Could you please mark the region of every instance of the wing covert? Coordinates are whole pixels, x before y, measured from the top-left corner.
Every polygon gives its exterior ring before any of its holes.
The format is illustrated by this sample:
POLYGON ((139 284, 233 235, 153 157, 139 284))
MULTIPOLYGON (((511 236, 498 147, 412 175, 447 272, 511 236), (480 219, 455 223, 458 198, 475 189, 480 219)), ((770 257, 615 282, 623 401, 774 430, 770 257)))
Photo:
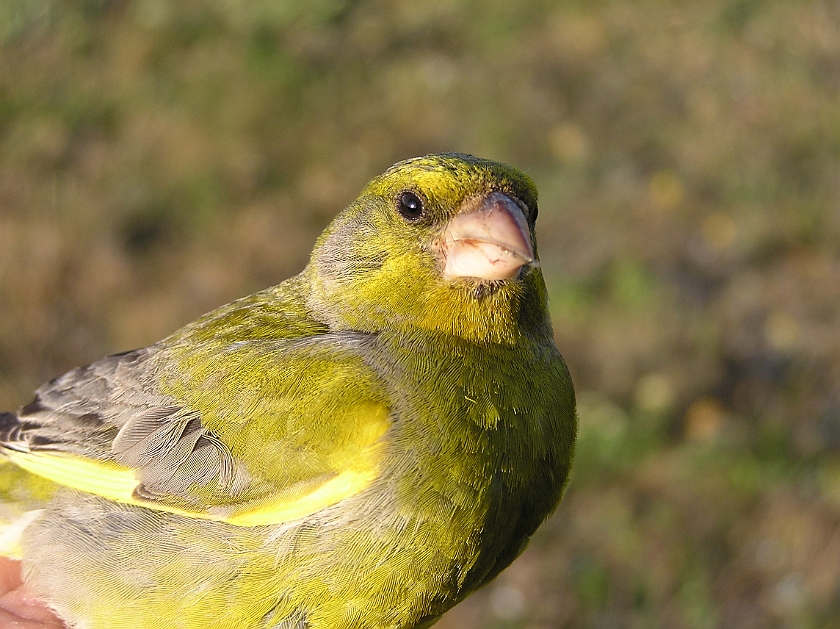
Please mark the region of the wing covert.
POLYGON ((383 436, 390 424, 389 400, 378 378, 355 348, 365 340, 346 333, 335 335, 327 333, 302 339, 267 339, 241 340, 220 345, 190 343, 188 339, 113 356, 74 370, 37 389, 35 400, 13 416, 5 414, 0 437, 6 455, 26 470, 65 485, 127 503, 245 525, 279 523, 303 517, 353 495, 367 487, 378 475, 383 436))

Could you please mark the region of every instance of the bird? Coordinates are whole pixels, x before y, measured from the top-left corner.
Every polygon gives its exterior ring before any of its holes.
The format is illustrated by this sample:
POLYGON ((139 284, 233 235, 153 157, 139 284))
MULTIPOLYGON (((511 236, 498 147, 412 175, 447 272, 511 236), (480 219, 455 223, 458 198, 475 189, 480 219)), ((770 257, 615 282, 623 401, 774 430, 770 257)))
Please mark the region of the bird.
POLYGON ((444 153, 402 160, 373 179, 318 237, 307 266, 295 277, 214 310, 151 346, 113 355, 68 372, 37 389, 32 402, 0 417, 0 554, 22 560, 25 588, 76 629, 403 629, 431 627, 445 611, 494 578, 520 554, 539 525, 556 509, 568 483, 577 430, 574 390, 567 365, 555 345, 534 230, 538 212, 537 189, 527 174, 501 163, 464 154, 444 153))

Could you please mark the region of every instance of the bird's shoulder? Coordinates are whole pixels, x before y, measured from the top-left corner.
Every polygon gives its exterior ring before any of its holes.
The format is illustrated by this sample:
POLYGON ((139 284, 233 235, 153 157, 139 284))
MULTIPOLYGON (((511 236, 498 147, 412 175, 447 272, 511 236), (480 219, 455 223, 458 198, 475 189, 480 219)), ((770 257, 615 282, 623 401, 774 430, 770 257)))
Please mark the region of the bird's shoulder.
POLYGON ((4 415, 2 445, 9 458, 33 473, 79 489, 121 501, 243 524, 275 523, 306 515, 362 491, 378 476, 382 437, 390 422, 390 401, 376 373, 366 364, 358 349, 366 341, 365 335, 331 331, 308 316, 292 282, 221 307, 149 348, 110 356, 67 373, 37 389, 35 400, 14 414, 4 415))

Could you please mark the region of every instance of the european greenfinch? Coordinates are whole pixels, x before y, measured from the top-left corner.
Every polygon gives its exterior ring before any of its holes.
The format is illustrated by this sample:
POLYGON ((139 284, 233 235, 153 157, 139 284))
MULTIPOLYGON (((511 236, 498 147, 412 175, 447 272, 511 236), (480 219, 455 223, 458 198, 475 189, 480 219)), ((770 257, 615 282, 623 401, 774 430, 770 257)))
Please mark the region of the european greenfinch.
POLYGON ((309 264, 297 277, 208 313, 155 345, 105 358, 40 386, 32 402, 15 413, 0 413, 2 554, 22 558, 26 587, 74 628, 91 629, 365 629, 425 627, 512 562, 561 498, 569 474, 577 427, 574 394, 569 372, 554 344, 545 287, 536 252, 537 191, 527 175, 502 164, 460 154, 440 154, 402 161, 371 181, 317 240, 309 264))

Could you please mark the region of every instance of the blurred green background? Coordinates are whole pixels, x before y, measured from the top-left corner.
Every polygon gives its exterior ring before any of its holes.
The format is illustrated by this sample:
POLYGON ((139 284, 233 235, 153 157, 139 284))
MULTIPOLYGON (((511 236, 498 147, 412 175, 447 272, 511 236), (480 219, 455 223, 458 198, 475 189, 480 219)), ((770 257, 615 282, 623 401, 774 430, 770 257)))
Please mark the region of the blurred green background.
POLYGON ((371 177, 398 159, 436 151, 463 151, 507 162, 529 172, 541 190, 538 232, 558 345, 567 358, 579 392, 581 431, 575 474, 563 505, 536 536, 529 550, 498 580, 443 617, 440 629, 657 628, 840 628, 840 3, 790 0, 619 1, 475 0, 4 0, 0 4, 0 408, 15 408, 43 381, 103 355, 149 344, 211 308, 286 278, 303 268, 316 235, 371 177))

